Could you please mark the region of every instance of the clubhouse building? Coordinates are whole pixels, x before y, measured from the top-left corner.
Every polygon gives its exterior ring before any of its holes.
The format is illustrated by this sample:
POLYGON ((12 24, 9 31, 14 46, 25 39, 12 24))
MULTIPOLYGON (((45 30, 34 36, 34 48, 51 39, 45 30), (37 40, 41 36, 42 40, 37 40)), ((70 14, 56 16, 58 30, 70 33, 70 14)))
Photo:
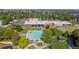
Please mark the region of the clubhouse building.
POLYGON ((67 21, 54 20, 43 20, 36 18, 30 18, 28 19, 15 20, 11 21, 10 23, 14 24, 23 25, 35 27, 42 27, 47 24, 49 24, 50 26, 50 24, 54 26, 71 26, 73 24, 67 21))

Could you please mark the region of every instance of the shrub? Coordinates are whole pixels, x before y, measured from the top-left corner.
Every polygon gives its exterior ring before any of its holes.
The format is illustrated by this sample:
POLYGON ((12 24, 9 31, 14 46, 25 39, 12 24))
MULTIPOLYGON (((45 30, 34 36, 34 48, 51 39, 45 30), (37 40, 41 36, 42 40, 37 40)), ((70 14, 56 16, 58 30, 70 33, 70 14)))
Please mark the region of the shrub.
POLYGON ((39 46, 42 47, 42 44, 44 44, 40 42, 36 44, 39 46))
POLYGON ((19 25, 14 25, 14 24, 10 26, 10 28, 19 32, 23 30, 21 26, 19 25))
POLYGON ((28 47, 30 48, 28 49, 34 49, 36 48, 32 45, 28 47))
POLYGON ((75 29, 72 33, 75 35, 73 36, 79 37, 79 29, 75 29))
POLYGON ((62 31, 59 30, 55 28, 52 28, 44 30, 42 36, 42 40, 43 40, 47 42, 52 38, 50 37, 57 36, 55 37, 62 35, 62 31))
POLYGON ((63 32, 60 30, 56 28, 51 28, 50 31, 52 31, 52 35, 54 36, 58 36, 62 35, 63 32))
POLYGON ((15 31, 12 29, 4 28, 0 28, 0 40, 9 41, 10 39, 10 42, 13 38, 15 40, 16 39, 17 40, 19 36, 17 32, 13 32, 15 31))
POLYGON ((25 48, 23 47, 27 46, 27 39, 24 37, 20 37, 19 42, 20 43, 18 43, 20 48, 25 48))

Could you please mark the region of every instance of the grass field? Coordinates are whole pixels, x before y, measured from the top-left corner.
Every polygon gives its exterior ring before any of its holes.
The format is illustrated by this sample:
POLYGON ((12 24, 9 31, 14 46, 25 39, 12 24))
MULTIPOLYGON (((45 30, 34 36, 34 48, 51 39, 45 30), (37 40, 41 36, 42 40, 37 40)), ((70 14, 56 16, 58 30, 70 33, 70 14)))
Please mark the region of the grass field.
POLYGON ((66 38, 64 42, 59 42, 59 41, 55 36, 54 39, 53 37, 49 43, 48 41, 48 45, 51 46, 52 49, 68 49, 68 44, 66 40, 66 38))
POLYGON ((71 32, 76 29, 79 29, 79 23, 78 25, 70 26, 68 26, 58 27, 58 29, 64 32, 66 31, 71 32))

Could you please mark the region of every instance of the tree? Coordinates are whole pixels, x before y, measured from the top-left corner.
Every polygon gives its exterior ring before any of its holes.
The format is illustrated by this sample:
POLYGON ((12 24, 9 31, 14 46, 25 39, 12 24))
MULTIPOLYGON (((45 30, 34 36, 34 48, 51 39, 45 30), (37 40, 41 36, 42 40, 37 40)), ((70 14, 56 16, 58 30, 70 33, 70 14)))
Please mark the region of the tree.
POLYGON ((7 15, 5 15, 1 18, 3 19, 2 22, 4 25, 9 24, 9 22, 13 20, 11 15, 9 14, 7 15))
POLYGON ((23 30, 21 26, 20 25, 16 25, 14 24, 10 26, 10 28, 17 31, 18 32, 22 31, 23 30))
POLYGON ((73 34, 72 39, 73 37, 73 42, 74 46, 79 48, 79 29, 75 29, 72 33, 73 34))
POLYGON ((27 37, 20 37, 19 42, 20 43, 18 43, 20 48, 23 48, 27 46, 27 41, 29 40, 25 38, 27 37))
POLYGON ((0 28, 0 40, 3 40, 4 36, 3 37, 4 32, 3 28, 0 28))
POLYGON ((65 41, 63 42, 59 42, 59 39, 58 41, 57 36, 61 36, 62 32, 63 31, 61 31, 56 28, 50 28, 45 30, 44 29, 42 36, 42 40, 48 44, 49 48, 51 47, 52 48, 61 49, 68 48, 67 41, 66 42, 65 38, 64 39, 65 41))
POLYGON ((51 33, 52 31, 52 36, 57 36, 55 37, 60 36, 64 33, 62 31, 56 28, 50 28, 51 33))
POLYGON ((52 31, 51 33, 50 29, 47 29, 43 31, 42 38, 43 41, 47 42, 51 39, 52 35, 52 31))
POLYGON ((5 28, 0 28, 0 39, 3 40, 7 40, 5 41, 9 40, 12 41, 13 40, 17 40, 19 36, 18 33, 11 29, 5 28))
POLYGON ((72 32, 75 37, 79 37, 79 29, 76 29, 72 32))
MULTIPOLYGON (((56 20, 56 19, 63 20, 72 21, 74 23, 75 18, 76 18, 71 11, 71 13, 66 12, 62 12, 52 11, 51 12, 45 11, 36 11, 32 10, 34 11, 30 10, 32 11, 23 12, 17 11, 15 11, 11 12, 13 11, 9 12, 11 11, 5 12, 0 12, 0 19, 4 20, 3 21, 4 26, 5 25, 10 23, 9 22, 15 19, 19 20, 24 18, 28 18, 26 19, 31 18, 40 18, 48 20, 53 20, 51 19, 56 20)), ((77 16, 77 18, 78 18, 78 17, 77 16)))

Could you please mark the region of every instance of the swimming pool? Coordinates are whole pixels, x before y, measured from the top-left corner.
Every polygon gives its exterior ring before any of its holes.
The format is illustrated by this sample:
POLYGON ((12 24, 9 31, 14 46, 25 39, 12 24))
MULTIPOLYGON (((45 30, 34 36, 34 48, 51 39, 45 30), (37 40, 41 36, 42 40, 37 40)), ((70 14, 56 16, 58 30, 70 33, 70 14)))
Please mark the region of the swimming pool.
POLYGON ((26 37, 30 40, 39 40, 40 39, 42 35, 42 31, 40 30, 30 30, 27 36, 26 34, 26 37))

